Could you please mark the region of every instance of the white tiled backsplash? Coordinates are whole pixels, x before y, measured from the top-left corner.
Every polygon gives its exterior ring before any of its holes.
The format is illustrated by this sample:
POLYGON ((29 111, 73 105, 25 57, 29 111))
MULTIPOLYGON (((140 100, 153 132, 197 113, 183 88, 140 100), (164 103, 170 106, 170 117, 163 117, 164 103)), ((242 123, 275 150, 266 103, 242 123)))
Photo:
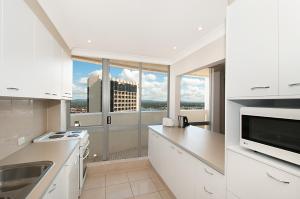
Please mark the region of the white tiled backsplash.
POLYGON ((42 134, 47 131, 47 101, 43 100, 22 99, 0 99, 0 159, 1 159, 16 151, 25 146, 32 141, 33 138, 42 134), (18 138, 23 137, 25 138, 25 143, 20 146, 18 144, 18 138))

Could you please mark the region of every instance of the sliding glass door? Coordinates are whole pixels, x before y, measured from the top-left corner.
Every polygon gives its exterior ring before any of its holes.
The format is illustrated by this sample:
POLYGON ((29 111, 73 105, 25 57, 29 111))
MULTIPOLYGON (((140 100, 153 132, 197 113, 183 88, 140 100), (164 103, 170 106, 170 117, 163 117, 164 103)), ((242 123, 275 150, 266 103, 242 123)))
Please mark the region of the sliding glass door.
POLYGON ((123 159, 147 156, 148 146, 148 125, 161 124, 162 118, 168 116, 168 96, 169 66, 114 60, 103 59, 94 63, 90 61, 86 62, 74 61, 73 74, 73 99, 70 105, 70 129, 87 129, 90 135, 90 152, 89 161, 95 161, 112 160, 123 159))
POLYGON ((139 63, 116 61, 110 61, 109 69, 110 85, 108 90, 110 98, 109 103, 109 111, 107 119, 108 126, 108 159, 111 160, 133 158, 138 157, 140 153, 140 146, 139 142, 140 138, 139 125, 140 117, 139 113, 140 107, 140 78, 139 63))

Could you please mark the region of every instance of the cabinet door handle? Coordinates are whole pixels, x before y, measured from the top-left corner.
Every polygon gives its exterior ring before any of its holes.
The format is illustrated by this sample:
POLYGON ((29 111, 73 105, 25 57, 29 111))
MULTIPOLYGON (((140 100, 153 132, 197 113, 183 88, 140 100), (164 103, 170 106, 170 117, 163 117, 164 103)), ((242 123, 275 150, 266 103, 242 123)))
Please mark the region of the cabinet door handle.
POLYGON ((177 150, 178 155, 179 154, 181 154, 183 153, 179 150, 177 150))
POLYGON ((251 90, 262 89, 269 89, 271 87, 269 86, 255 86, 257 87, 252 87, 251 90))
POLYGON ((266 175, 272 179, 278 182, 286 184, 290 184, 290 182, 282 180, 279 179, 273 176, 269 173, 267 171, 266 175))
POLYGON ((205 192, 211 195, 215 193, 208 191, 206 187, 204 185, 204 188, 203 188, 205 192))
POLYGON ((211 175, 215 175, 213 173, 209 171, 205 168, 204 170, 207 174, 211 175))
POLYGON ((11 90, 18 91, 21 89, 14 87, 8 87, 7 90, 11 90))
POLYGON ((289 87, 300 86, 300 83, 291 83, 293 84, 288 84, 289 87))
POLYGON ((57 96, 57 94, 55 93, 51 94, 54 96, 57 96))
POLYGON ((56 184, 53 184, 53 188, 51 190, 50 189, 48 193, 52 193, 56 188, 56 184))
POLYGON ((47 92, 43 94, 50 95, 52 94, 47 92))

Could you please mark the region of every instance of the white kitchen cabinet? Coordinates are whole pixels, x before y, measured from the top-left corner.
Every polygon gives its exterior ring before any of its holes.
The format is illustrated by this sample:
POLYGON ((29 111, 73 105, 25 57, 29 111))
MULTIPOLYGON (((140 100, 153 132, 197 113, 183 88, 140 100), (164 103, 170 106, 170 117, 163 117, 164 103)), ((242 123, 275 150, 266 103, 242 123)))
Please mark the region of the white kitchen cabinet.
POLYGON ((173 192, 176 197, 176 198, 181 199, 194 198, 195 194, 195 188, 196 178, 194 177, 195 173, 194 174, 195 169, 196 159, 195 159, 190 155, 185 152, 181 149, 174 145, 170 143, 169 145, 170 145, 171 150, 170 157, 173 159, 170 159, 171 167, 169 168, 170 176, 172 176, 171 182, 170 180, 169 182, 170 188, 173 192))
POLYGON ((50 186, 43 197, 43 199, 61 199, 67 199, 68 195, 67 191, 68 189, 66 181, 66 174, 65 167, 63 167, 59 172, 58 174, 51 185, 50 186))
POLYGON ((79 148, 76 148, 76 149, 67 161, 65 165, 64 165, 66 174, 67 190, 66 188, 67 195, 66 199, 78 199, 79 193, 79 148))
POLYGON ((230 192, 228 190, 227 194, 227 198, 225 199, 239 199, 239 198, 230 192))
POLYGON ((62 49, 53 37, 28 6, 24 0, 11 0, 7 1, 1 0, 0 5, 1 12, 0 19, 0 71, 0 96, 34 98, 57 99, 65 99, 70 100, 72 97, 72 60, 66 54, 62 54, 62 49), (62 94, 66 95, 68 97, 62 97, 62 94))
POLYGON ((3 23, 1 32, 2 36, 1 46, 3 51, 2 64, 1 62, 0 85, 0 92, 1 96, 6 96, 27 97, 35 94, 38 82, 33 82, 31 78, 35 74, 34 51, 34 15, 27 5, 23 0, 12 0, 8 1, 3 1, 2 4, 3 8, 1 13, 3 18, 2 21, 3 23))
POLYGON ((35 43, 36 55, 37 74, 39 74, 40 83, 39 84, 39 90, 43 98, 52 99, 59 99, 60 97, 62 80, 61 75, 62 71, 61 66, 62 68, 62 58, 61 51, 60 47, 42 23, 38 19, 36 22, 36 39, 35 43))
POLYGON ((204 199, 208 198, 217 199, 225 199, 225 176, 217 172, 179 147, 175 145, 166 139, 149 129, 149 145, 148 143, 149 151, 149 160, 155 169, 174 194, 177 199, 204 199))
POLYGON ((227 83, 228 91, 228 98, 243 97, 274 96, 278 95, 278 2, 275 0, 236 0, 228 7, 227 18, 227 29, 226 38, 227 36, 226 65, 227 83))
POLYGON ((225 199, 226 192, 225 189, 225 179, 224 175, 222 175, 200 161, 197 162, 197 163, 195 175, 197 175, 197 179, 199 179, 196 184, 196 198, 207 199, 225 199))
POLYGON ((160 171, 161 169, 160 170, 159 160, 160 162, 159 153, 160 155, 159 150, 160 144, 158 143, 158 139, 159 139, 155 133, 150 130, 149 132, 148 147, 148 156, 150 161, 152 165, 155 169, 156 171, 160 171))
POLYGON ((227 189, 236 196, 241 199, 267 199, 265 198, 280 199, 286 198, 293 199, 300 199, 300 193, 299 189, 300 185, 300 178, 281 170, 275 168, 253 159, 235 152, 229 150, 227 162, 228 162, 227 175, 227 189))
POLYGON ((300 58, 299 54, 300 50, 300 26, 299 28, 300 20, 300 12, 299 14, 300 6, 300 0, 279 0, 279 95, 300 95, 300 58))
POLYGON ((72 78, 73 72, 73 63, 71 58, 64 50, 60 50, 62 51, 62 68, 61 66, 62 73, 61 71, 62 77, 62 89, 61 93, 62 99, 69 100, 73 99, 72 98, 72 84, 73 76, 72 78))

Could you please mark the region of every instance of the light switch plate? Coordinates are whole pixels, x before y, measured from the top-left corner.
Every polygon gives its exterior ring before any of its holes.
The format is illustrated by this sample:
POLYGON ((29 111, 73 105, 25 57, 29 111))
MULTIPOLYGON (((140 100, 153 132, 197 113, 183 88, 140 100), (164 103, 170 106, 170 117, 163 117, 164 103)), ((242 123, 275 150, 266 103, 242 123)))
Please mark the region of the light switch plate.
POLYGON ((25 137, 19 137, 18 140, 18 144, 19 146, 24 144, 26 142, 25 137))

